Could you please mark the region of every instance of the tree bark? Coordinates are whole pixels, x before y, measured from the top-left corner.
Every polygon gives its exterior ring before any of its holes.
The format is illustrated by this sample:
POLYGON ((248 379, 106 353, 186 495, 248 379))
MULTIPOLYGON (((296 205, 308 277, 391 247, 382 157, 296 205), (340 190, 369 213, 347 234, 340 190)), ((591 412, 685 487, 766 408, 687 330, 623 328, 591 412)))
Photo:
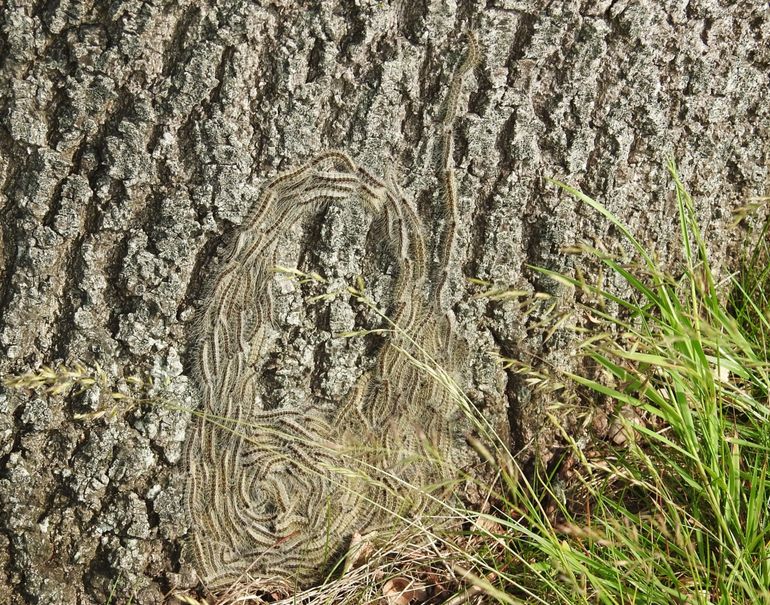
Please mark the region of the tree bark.
MULTIPOLYGON (((549 398, 533 394, 516 376, 501 377, 491 353, 570 368, 568 331, 547 341, 514 302, 475 298, 468 276, 521 290, 551 292, 567 310, 572 296, 528 269, 529 264, 566 271, 575 261, 560 248, 584 240, 612 248, 621 240, 608 223, 546 182, 549 176, 571 183, 603 202, 674 270, 678 259, 678 224, 665 160, 674 158, 693 197, 715 268, 724 275, 734 263, 742 235, 729 227, 731 211, 754 195, 766 195, 770 133, 770 18, 765 1, 626 2, 425 0, 390 3, 346 0, 293 2, 6 0, 0 9, 0 370, 7 377, 61 362, 104 369, 98 384, 82 394, 0 389, 0 603, 104 604, 114 584, 120 600, 156 604, 173 585, 190 581, 189 562, 180 559, 184 521, 185 447, 198 394, 188 376, 192 321, 227 241, 231 241, 269 179, 329 148, 342 150, 373 174, 396 183, 419 210, 434 257, 448 220, 440 210, 442 121, 452 78, 466 51, 463 33, 475 30, 482 56, 459 95, 453 153, 458 189, 458 226, 447 287, 449 304, 473 350, 467 389, 499 427, 509 421, 514 448, 545 456, 556 440, 542 425, 549 398), (158 401, 133 406, 112 395, 137 391, 158 401), (140 387, 125 379, 135 375, 145 380, 140 387)), ((365 252, 348 252, 340 231, 362 234, 355 211, 331 208, 300 234, 299 265, 351 278, 364 266, 365 252)), ((286 389, 306 371, 326 378, 343 357, 291 361, 288 339, 273 361, 300 369, 275 387, 286 389)), ((330 398, 351 387, 344 377, 323 383, 330 398)), ((360 350, 346 372, 366 367, 368 353, 360 350)))

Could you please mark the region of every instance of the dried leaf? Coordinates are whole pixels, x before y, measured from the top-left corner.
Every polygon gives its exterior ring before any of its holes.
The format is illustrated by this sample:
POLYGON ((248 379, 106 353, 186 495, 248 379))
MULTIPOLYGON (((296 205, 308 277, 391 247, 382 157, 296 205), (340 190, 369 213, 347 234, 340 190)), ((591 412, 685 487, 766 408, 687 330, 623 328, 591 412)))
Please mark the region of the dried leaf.
POLYGON ((356 531, 352 536, 345 563, 343 574, 366 563, 371 557, 374 551, 374 546, 372 539, 377 532, 368 533, 365 537, 356 531))
POLYGON ((424 586, 418 584, 412 579, 401 577, 395 577, 387 581, 383 586, 383 594, 387 605, 414 605, 425 601, 427 597, 427 593, 424 586))

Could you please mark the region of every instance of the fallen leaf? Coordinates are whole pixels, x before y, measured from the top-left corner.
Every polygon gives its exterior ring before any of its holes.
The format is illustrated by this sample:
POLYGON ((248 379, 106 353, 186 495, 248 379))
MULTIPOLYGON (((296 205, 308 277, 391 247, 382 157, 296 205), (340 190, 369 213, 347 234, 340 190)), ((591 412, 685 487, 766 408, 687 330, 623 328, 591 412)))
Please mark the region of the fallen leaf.
POLYGON ((372 532, 364 536, 357 532, 352 535, 345 562, 343 573, 344 574, 357 567, 361 566, 369 560, 374 552, 374 545, 372 539, 376 534, 376 532, 372 532))
POLYGON ((424 586, 417 584, 415 580, 402 577, 395 577, 387 581, 383 586, 383 596, 385 597, 387 605, 412 605, 424 601, 427 597, 427 593, 424 586))

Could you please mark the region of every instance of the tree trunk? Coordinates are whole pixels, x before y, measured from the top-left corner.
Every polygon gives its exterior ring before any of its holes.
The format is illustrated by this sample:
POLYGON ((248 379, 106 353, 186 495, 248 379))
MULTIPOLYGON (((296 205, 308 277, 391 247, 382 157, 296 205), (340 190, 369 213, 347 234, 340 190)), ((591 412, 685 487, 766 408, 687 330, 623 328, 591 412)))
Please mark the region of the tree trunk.
MULTIPOLYGON (((0 603, 104 604, 114 584, 120 600, 155 604, 172 585, 192 582, 194 565, 179 553, 190 519, 184 514, 194 421, 188 411, 201 405, 201 389, 193 373, 195 341, 205 339, 194 326, 223 267, 227 243, 237 240, 270 178, 336 148, 415 208, 423 233, 429 273, 446 277, 434 306, 453 319, 468 351, 455 368, 467 393, 498 429, 509 422, 513 447, 546 456, 556 439, 543 426, 544 410, 552 403, 497 367, 493 353, 565 368, 570 364, 568 332, 546 341, 516 302, 484 298, 469 277, 528 292, 550 291, 568 311, 571 296, 528 269, 531 264, 564 271, 575 262, 560 249, 583 240, 613 248, 620 238, 607 222, 548 183, 549 176, 574 184, 607 205, 671 267, 676 268, 678 225, 666 160, 674 157, 690 191, 716 267, 729 270, 742 236, 728 228, 733 208, 764 192, 768 170, 770 17, 764 1, 556 2, 414 0, 407 2, 258 2, 215 0, 180 3, 6 0, 0 9, 0 334, 1 373, 30 387, 42 366, 66 363, 76 374, 49 378, 44 388, 0 390, 0 603), (471 29, 478 40, 479 62, 456 84, 471 29), (456 230, 446 209, 447 166, 457 184, 456 230), (456 93, 456 117, 447 131, 447 98, 456 93), (454 146, 445 164, 448 131, 454 146)), ((290 326, 274 342, 260 379, 264 409, 289 406, 311 394, 329 402, 342 400, 377 360, 378 346, 329 345, 332 333, 361 325, 361 310, 349 297, 325 298, 291 325, 291 306, 308 299, 285 279, 286 307, 275 312, 290 326)), ((282 240, 277 260, 344 286, 361 276, 377 302, 393 308, 392 282, 403 270, 375 253, 367 219, 353 206, 331 203, 282 240)))

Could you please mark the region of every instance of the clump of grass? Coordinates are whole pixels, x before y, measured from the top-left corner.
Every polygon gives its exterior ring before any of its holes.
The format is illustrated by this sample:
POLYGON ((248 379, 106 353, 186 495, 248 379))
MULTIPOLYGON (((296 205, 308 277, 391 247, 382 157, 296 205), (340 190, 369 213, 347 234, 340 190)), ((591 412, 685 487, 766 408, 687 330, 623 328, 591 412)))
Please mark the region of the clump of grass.
POLYGON ((572 499, 559 498, 548 478, 512 480, 504 475, 496 513, 480 516, 504 529, 500 534, 487 533, 491 547, 482 568, 495 568, 498 602, 625 603, 719 603, 727 604, 770 603, 770 511, 768 477, 770 458, 770 376, 765 343, 769 332, 767 296, 768 269, 754 258, 734 284, 743 306, 721 304, 725 297, 715 284, 691 201, 672 163, 670 169, 676 191, 685 263, 683 276, 675 280, 658 266, 653 256, 622 223, 597 202, 569 186, 558 185, 602 214, 620 230, 640 260, 634 267, 589 247, 583 249, 625 280, 636 296, 627 301, 600 287, 542 269, 543 274, 589 293, 596 302, 585 309, 598 324, 579 350, 601 370, 596 378, 571 374, 567 377, 591 393, 611 398, 618 409, 634 410, 637 414, 617 415, 628 437, 620 448, 605 444, 594 445, 593 454, 565 433, 572 460, 572 499), (606 314, 604 301, 623 309, 623 318, 606 314))

